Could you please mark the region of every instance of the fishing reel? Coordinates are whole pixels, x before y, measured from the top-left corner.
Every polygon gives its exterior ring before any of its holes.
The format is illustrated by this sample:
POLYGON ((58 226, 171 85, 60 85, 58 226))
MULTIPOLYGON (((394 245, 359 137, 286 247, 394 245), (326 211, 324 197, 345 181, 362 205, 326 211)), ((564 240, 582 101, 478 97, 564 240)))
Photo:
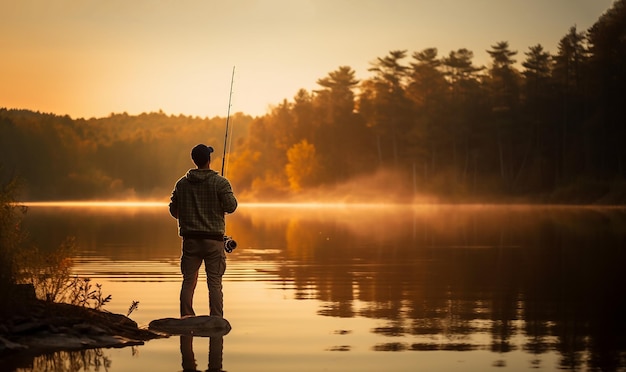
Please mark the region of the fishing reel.
POLYGON ((237 243, 232 237, 228 236, 224 236, 224 248, 227 253, 231 253, 237 246, 237 243))

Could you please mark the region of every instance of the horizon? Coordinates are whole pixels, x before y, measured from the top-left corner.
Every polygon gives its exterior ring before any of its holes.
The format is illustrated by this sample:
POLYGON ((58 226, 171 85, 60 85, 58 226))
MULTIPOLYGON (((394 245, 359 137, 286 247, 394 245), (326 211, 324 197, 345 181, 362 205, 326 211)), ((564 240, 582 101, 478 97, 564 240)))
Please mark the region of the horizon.
POLYGON ((197 117, 227 117, 231 72, 235 66, 231 111, 255 117, 267 114, 270 108, 292 98, 299 89, 312 90, 317 88, 316 82, 340 66, 348 66, 355 70, 357 79, 367 79, 369 63, 393 50, 406 49, 410 54, 431 47, 438 48, 440 58, 461 47, 473 51, 475 65, 487 65, 489 60, 486 50, 499 41, 508 41, 519 65, 529 47, 541 43, 549 53, 555 53, 558 42, 573 25, 585 32, 613 4, 613 0, 570 0, 501 2, 497 0, 464 1, 460 0, 403 2, 399 1, 333 2, 329 0, 310 2, 273 1, 260 3, 246 0, 219 3, 191 0, 182 5, 164 4, 157 6, 146 0, 129 3, 114 1, 98 4, 86 4, 76 0, 65 0, 60 4, 34 0, 0 5, 5 21, 0 26, 0 39, 9 58, 0 61, 0 106, 10 108, 37 111, 75 118, 100 118, 119 113, 134 115, 156 112, 197 117))

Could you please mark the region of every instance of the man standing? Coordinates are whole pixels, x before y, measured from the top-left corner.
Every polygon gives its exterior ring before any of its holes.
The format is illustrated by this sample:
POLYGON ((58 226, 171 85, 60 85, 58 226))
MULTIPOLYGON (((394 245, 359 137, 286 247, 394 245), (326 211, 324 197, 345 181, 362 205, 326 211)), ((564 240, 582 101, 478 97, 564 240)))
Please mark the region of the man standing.
POLYGON ((237 201, 233 193, 230 182, 215 171, 210 169, 210 158, 213 148, 200 143, 191 150, 191 157, 197 168, 189 170, 183 177, 178 180, 172 193, 169 208, 170 214, 178 220, 179 234, 183 240, 182 245, 181 268, 183 279, 180 295, 180 317, 196 315, 193 309, 193 296, 197 282, 199 267, 204 261, 207 280, 209 299, 210 315, 223 317, 223 304, 222 277, 226 268, 226 259, 224 247, 225 219, 225 213, 233 213, 237 207, 237 201))

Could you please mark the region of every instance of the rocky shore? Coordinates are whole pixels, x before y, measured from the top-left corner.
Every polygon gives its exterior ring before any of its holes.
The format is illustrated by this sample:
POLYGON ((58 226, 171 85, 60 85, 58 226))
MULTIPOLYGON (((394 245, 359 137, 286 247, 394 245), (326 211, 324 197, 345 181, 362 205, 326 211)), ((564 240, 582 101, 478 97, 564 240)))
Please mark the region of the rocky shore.
POLYGON ((139 328, 136 322, 123 315, 60 303, 53 303, 34 299, 24 300, 19 301, 13 301, 9 304, 4 303, 0 320, 0 364, 4 365, 6 361, 11 360, 32 358, 39 355, 60 351, 68 351, 141 345, 148 340, 163 337, 160 333, 147 329, 139 328))

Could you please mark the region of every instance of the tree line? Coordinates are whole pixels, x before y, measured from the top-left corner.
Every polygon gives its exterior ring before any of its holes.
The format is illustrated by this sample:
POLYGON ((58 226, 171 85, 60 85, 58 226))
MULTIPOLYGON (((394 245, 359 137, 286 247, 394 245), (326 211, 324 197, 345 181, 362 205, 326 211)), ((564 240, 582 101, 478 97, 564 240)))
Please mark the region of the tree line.
MULTIPOLYGON (((626 153, 623 105, 626 86, 626 0, 618 0, 585 32, 572 26, 560 40, 554 55, 538 43, 520 54, 505 41, 497 41, 487 49, 490 60, 487 66, 475 66, 473 51, 463 48, 441 55, 435 46, 416 51, 394 50, 370 63, 370 77, 359 81, 353 68, 343 65, 318 80, 319 90, 299 90, 292 99, 275 104, 265 115, 255 118, 239 113, 232 116, 237 125, 226 171, 237 192, 250 198, 280 198, 340 187, 354 179, 374 179, 383 192, 412 198, 416 194, 435 195, 450 199, 481 199, 529 197, 536 200, 587 202, 600 200, 623 202, 626 153)), ((0 141, 5 173, 16 169, 27 181, 31 198, 83 198, 117 196, 153 197, 168 194, 175 179, 190 166, 188 151, 196 142, 214 143, 220 160, 225 118, 174 117, 161 112, 140 115, 112 114, 106 118, 87 120, 20 110, 1 109, 0 114, 0 141)), ((361 180, 355 187, 342 189, 349 194, 374 187, 361 180)))
MULTIPOLYGON (((166 115, 162 112, 144 113, 140 115, 112 114, 105 118, 75 119, 66 116, 22 110, 0 109, 0 131, 1 179, 6 180, 16 177, 22 180, 22 200, 59 200, 145 198, 159 199, 168 196, 177 178, 193 165, 190 158, 190 150, 196 143, 222 144, 224 136, 224 121, 220 117, 210 118, 166 115)), ((252 118, 238 112, 230 119, 239 126, 232 134, 232 141, 241 141, 252 118)))
POLYGON ((442 55, 433 47, 410 53, 406 50, 395 50, 371 63, 371 77, 359 82, 350 66, 342 66, 317 81, 320 88, 311 92, 300 90, 291 101, 284 101, 251 125, 243 151, 237 153, 233 175, 241 188, 254 190, 275 189, 277 185, 288 185, 293 191, 337 183, 382 169, 392 171, 383 192, 391 192, 394 186, 406 193, 427 193, 449 197, 528 196, 586 202, 623 191, 626 133, 624 122, 626 42, 626 1, 614 3, 589 30, 582 32, 572 26, 558 44, 558 51, 553 55, 540 44, 529 47, 522 56, 505 41, 495 42, 487 51, 491 60, 488 66, 475 66, 473 51, 463 48, 442 55))

